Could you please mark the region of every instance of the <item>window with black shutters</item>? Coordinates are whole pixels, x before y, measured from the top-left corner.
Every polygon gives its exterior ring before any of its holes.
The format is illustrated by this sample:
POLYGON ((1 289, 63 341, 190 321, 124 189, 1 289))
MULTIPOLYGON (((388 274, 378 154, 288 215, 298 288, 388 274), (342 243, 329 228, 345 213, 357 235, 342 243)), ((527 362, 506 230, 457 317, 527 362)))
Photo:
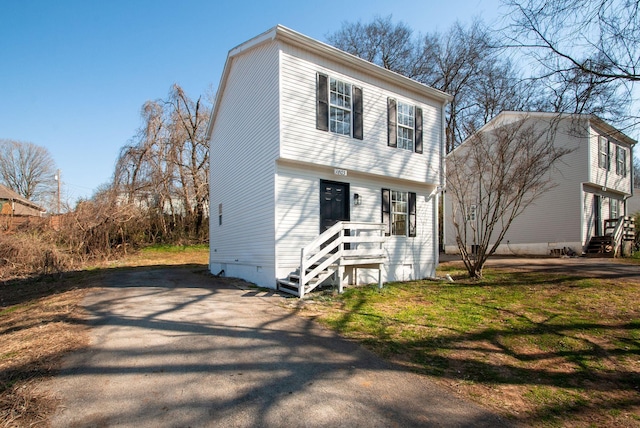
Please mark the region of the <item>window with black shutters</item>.
POLYGON ((423 123, 422 110, 420 107, 399 101, 393 98, 388 98, 387 102, 388 122, 388 146, 395 147, 418 153, 423 153, 423 123))
POLYGON ((382 189, 382 221, 385 226, 385 236, 403 236, 416 237, 416 222, 417 218, 416 211, 416 193, 412 192, 405 192, 388 189, 382 189))
POLYGON ((317 76, 316 97, 316 128, 320 130, 348 136, 358 139, 363 139, 363 97, 362 88, 318 72, 317 76))

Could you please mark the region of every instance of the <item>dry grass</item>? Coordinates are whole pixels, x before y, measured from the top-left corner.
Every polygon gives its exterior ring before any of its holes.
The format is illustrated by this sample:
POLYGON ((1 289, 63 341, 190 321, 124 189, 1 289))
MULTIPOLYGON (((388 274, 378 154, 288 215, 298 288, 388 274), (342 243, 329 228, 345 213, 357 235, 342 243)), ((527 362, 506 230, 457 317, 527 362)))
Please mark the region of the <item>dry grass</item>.
POLYGON ((37 384, 57 370, 61 355, 85 347, 88 342, 86 328, 83 323, 83 313, 78 305, 87 289, 70 289, 69 284, 61 284, 57 292, 49 295, 51 283, 44 283, 31 282, 29 295, 25 298, 20 292, 21 287, 17 285, 2 285, 0 293, 5 301, 22 300, 9 306, 4 306, 0 313, 0 426, 6 427, 21 426, 33 426, 46 424, 46 416, 54 407, 56 400, 37 391, 37 384), (35 297, 39 292, 45 295, 39 297, 35 297))
POLYGON ((38 385, 57 371, 64 355, 87 346, 89 340, 88 329, 84 322, 85 314, 80 304, 86 293, 100 285, 102 277, 108 270, 124 267, 159 265, 206 264, 208 255, 206 247, 181 247, 177 248, 153 248, 133 254, 125 259, 110 263, 81 272, 66 273, 55 277, 0 282, 0 427, 47 426, 49 414, 55 410, 58 400, 39 391, 38 385))

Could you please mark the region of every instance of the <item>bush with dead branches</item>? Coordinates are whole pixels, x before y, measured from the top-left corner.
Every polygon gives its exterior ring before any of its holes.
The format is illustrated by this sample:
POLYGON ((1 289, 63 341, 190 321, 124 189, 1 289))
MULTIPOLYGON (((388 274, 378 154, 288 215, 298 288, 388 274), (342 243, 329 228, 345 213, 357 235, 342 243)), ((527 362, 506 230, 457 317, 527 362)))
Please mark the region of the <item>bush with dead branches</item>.
POLYGON ((33 232, 20 232, 9 235, 0 235, 0 280, 5 280, 11 278, 39 275, 58 274, 70 268, 73 264, 73 258, 67 253, 56 246, 47 237, 33 232))

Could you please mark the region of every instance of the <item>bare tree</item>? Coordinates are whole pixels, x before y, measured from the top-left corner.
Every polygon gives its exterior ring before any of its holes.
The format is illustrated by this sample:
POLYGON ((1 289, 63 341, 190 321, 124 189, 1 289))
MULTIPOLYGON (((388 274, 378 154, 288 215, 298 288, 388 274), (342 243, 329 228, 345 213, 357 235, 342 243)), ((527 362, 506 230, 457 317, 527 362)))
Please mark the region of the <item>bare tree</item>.
POLYGON ((633 161, 633 180, 634 188, 636 189, 640 189, 640 159, 636 158, 633 161))
POLYGON ((148 232, 151 240, 155 241, 161 237, 174 241, 186 236, 206 238, 206 219, 208 215, 209 152, 205 132, 211 109, 201 98, 195 101, 191 100, 179 85, 173 85, 167 100, 148 101, 142 108, 143 125, 130 143, 121 149, 114 176, 114 184, 129 203, 136 203, 145 207, 149 215, 149 225, 148 232))
POLYGON ((50 196, 54 194, 56 190, 55 176, 56 166, 49 152, 46 148, 31 143, 5 139, 0 141, 0 178, 4 184, 26 199, 41 203, 47 202, 50 196))
POLYGON ((416 72, 416 43, 413 37, 413 32, 405 23, 392 23, 392 16, 382 17, 374 17, 372 22, 364 24, 359 21, 355 23, 343 23, 342 28, 334 33, 327 36, 327 41, 338 48, 390 70, 409 77, 415 77, 416 72))
POLYGON ((190 100, 179 85, 174 85, 169 101, 172 108, 173 138, 174 159, 179 175, 181 195, 187 215, 193 218, 197 234, 208 211, 209 181, 209 147, 205 134, 210 112, 204 105, 201 98, 195 101, 190 100))
POLYGON ((476 133, 447 156, 447 196, 451 209, 450 217, 456 234, 456 242, 467 271, 471 277, 482 278, 484 263, 495 252, 515 218, 536 199, 554 186, 549 174, 557 161, 570 151, 555 146, 553 142, 557 126, 557 119, 551 119, 543 125, 524 118, 508 123, 498 124, 476 133))
POLYGON ((448 113, 446 120, 446 151, 450 151, 469 135, 469 130, 481 126, 502 110, 519 110, 534 105, 534 86, 522 80, 518 72, 508 59, 502 57, 490 30, 476 19, 469 27, 456 22, 447 33, 435 33, 414 37, 412 30, 402 23, 393 24, 390 17, 376 18, 369 24, 355 23, 345 23, 341 30, 327 37, 328 41, 339 48, 369 61, 450 94, 453 98, 447 107, 448 113))
POLYGON ((510 31, 510 46, 515 47, 533 59, 539 66, 534 77, 541 78, 556 94, 555 111, 597 114, 614 123, 628 122, 628 126, 635 126, 639 119, 637 111, 628 112, 628 107, 633 100, 633 87, 640 79, 640 18, 638 14, 640 3, 626 0, 504 0, 509 7, 508 15, 511 20, 510 31))
POLYGON ((638 14, 640 3, 626 0, 507 0, 506 4, 510 7, 518 37, 518 46, 530 48, 540 61, 549 64, 556 64, 557 70, 576 70, 608 80, 640 81, 640 20, 638 14))

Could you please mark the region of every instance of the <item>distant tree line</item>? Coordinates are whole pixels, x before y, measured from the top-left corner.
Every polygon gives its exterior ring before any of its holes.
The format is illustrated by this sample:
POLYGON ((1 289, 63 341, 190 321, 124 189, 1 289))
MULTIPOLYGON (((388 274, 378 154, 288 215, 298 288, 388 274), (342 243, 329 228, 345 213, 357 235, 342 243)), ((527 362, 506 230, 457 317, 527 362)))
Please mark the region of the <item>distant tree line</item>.
POLYGON ((631 86, 637 80, 638 52, 638 11, 630 11, 631 3, 622 1, 558 0, 542 2, 538 0, 505 0, 512 22, 500 30, 492 29, 477 19, 467 25, 456 22, 448 31, 417 34, 403 22, 393 22, 392 17, 376 17, 369 23, 345 22, 339 30, 327 36, 327 40, 336 47, 388 69, 450 94, 453 98, 447 108, 446 131, 446 151, 450 151, 466 138, 502 111, 539 111, 561 113, 596 114, 606 121, 624 127, 637 124, 637 115, 628 112, 633 100, 631 86), (584 19, 602 16, 602 30, 612 33, 598 38, 599 44, 590 45, 586 37, 593 35, 598 22, 589 22, 592 33, 581 34, 582 50, 570 44, 569 24, 580 30, 576 15, 584 19), (629 28, 619 29, 626 21, 614 17, 630 16, 629 28), (557 46, 553 41, 561 38, 565 37, 557 46), (568 53, 557 53, 565 47, 568 53))

